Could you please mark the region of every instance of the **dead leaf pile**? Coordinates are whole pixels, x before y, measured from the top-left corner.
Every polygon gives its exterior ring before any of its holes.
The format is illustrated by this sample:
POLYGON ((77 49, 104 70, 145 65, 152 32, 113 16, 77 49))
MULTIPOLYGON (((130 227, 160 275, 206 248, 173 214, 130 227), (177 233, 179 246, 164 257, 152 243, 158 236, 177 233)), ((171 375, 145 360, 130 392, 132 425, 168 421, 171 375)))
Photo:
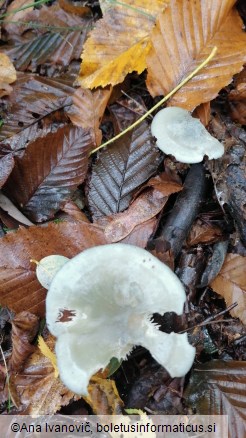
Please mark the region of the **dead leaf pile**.
POLYGON ((0 322, 1 353, 0 360, 0 411, 6 413, 53 414, 65 406, 72 411, 109 415, 121 414, 127 401, 157 413, 187 413, 187 404, 202 414, 229 414, 230 438, 244 438, 245 431, 236 417, 245 418, 245 383, 246 265, 245 162, 246 136, 244 128, 246 117, 246 35, 244 27, 246 11, 242 0, 105 0, 93 1, 59 0, 28 3, 22 0, 0 2, 1 41, 0 71, 0 304, 9 315, 8 319, 0 322), (71 258, 90 247, 121 242, 145 248, 174 270, 186 287, 187 301, 183 315, 152 315, 163 331, 189 332, 192 343, 198 347, 196 361, 187 379, 171 379, 164 369, 155 373, 156 365, 143 348, 136 348, 125 362, 118 362, 109 381, 107 368, 93 376, 84 400, 69 391, 55 374, 54 338, 44 329, 46 291, 37 280, 35 263, 50 255, 61 255, 71 258), (206 160, 192 166, 177 162, 172 155, 166 156, 157 149, 150 127, 153 107, 163 101, 159 96, 166 96, 190 74, 191 78, 166 104, 189 109, 225 147, 225 154, 217 160, 206 160), (204 62, 216 45, 217 51, 204 68, 204 62), (194 75, 194 70, 202 64, 202 68, 194 75), (141 123, 132 126, 142 116, 141 123))

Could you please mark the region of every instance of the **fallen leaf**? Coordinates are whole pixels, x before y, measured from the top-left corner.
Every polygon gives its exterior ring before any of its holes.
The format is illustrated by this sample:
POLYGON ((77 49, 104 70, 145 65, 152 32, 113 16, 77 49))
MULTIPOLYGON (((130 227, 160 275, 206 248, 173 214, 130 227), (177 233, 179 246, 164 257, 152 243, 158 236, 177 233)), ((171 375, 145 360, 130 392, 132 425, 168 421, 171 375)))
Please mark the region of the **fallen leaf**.
POLYGON ((8 178, 14 167, 14 159, 11 153, 6 155, 0 158, 0 188, 4 185, 8 178))
POLYGON ((87 217, 84 212, 82 212, 75 202, 71 201, 67 201, 61 208, 61 210, 69 215, 73 220, 80 221, 88 223, 90 223, 89 219, 87 217))
POLYGON ((70 14, 64 10, 57 3, 48 7, 43 5, 40 10, 36 9, 26 14, 25 19, 25 25, 20 27, 19 23, 11 27, 11 34, 21 35, 23 32, 34 28, 33 33, 34 38, 27 42, 21 43, 17 41, 13 48, 6 48, 5 53, 9 55, 18 71, 22 71, 29 70, 35 73, 41 65, 47 76, 52 76, 58 71, 60 72, 65 70, 72 60, 79 59, 82 48, 87 34, 91 27, 92 21, 91 17, 80 17, 74 14, 70 14))
POLYGON ((246 279, 245 275, 246 269, 246 258, 236 254, 232 254, 228 253, 226 258, 221 270, 216 278, 210 283, 210 287, 216 292, 221 295, 222 295, 226 302, 227 306, 229 306, 235 302, 239 303, 235 308, 230 311, 232 316, 238 318, 246 325, 246 279))
POLYGON ((7 32, 13 37, 13 34, 14 36, 17 28, 19 32, 20 30, 20 26, 17 26, 17 23, 26 20, 26 16, 35 8, 31 4, 29 8, 23 8, 27 4, 26 0, 14 0, 8 7, 6 11, 8 15, 4 18, 3 23, 3 29, 7 32), (22 10, 17 10, 20 9, 22 10))
POLYGON ((192 115, 194 117, 198 118, 202 122, 205 127, 208 125, 211 117, 210 110, 210 102, 206 102, 199 105, 194 111, 192 115))
POLYGON ((57 363, 56 355, 51 350, 41 335, 38 338, 38 346, 42 354, 47 358, 48 358, 53 366, 54 370, 54 377, 57 378, 58 378, 59 374, 57 363))
POLYGON ((23 158, 16 158, 16 164, 5 186, 5 190, 9 197, 15 201, 23 210, 24 214, 34 221, 41 222, 52 217, 64 201, 69 199, 79 184, 81 184, 85 178, 88 164, 88 158, 92 143, 91 132, 82 128, 72 127, 67 126, 57 130, 55 133, 50 133, 45 136, 45 141, 43 138, 39 138, 28 146, 25 154, 23 158))
POLYGON ((98 226, 82 222, 78 223, 62 222, 57 224, 51 223, 44 227, 33 226, 28 229, 22 228, 15 232, 10 233, 0 240, 0 305, 5 305, 16 312, 29 311, 43 317, 44 315, 44 302, 46 294, 46 290, 41 286, 36 277, 35 266, 29 259, 40 260, 47 255, 58 254, 70 258, 84 250, 93 246, 107 243, 102 230, 98 226))
POLYGON ((245 417, 246 419, 246 363, 242 361, 223 361, 215 360, 197 366, 192 370, 189 383, 184 395, 187 404, 195 410, 195 413, 199 415, 228 415, 229 438, 245 438, 246 428, 245 417))
POLYGON ((146 67, 146 56, 150 48, 150 32, 155 23, 156 16, 165 8, 166 4, 161 0, 126 0, 123 2, 115 2, 109 6, 104 8, 104 17, 100 20, 98 20, 94 29, 91 33, 84 46, 82 54, 82 61, 80 73, 77 80, 80 85, 86 88, 92 88, 100 86, 113 85, 122 82, 127 74, 136 71, 140 74, 146 67))
POLYGON ((219 91, 225 86, 231 82, 233 75, 241 70, 246 60, 245 46, 246 42, 246 35, 242 28, 242 21, 236 9, 232 9, 236 0, 213 0, 215 1, 205 0, 199 3, 195 0, 170 0, 168 7, 159 16, 151 37, 152 47, 147 57, 147 66, 148 70, 147 87, 152 96, 166 95, 196 68, 210 54, 212 49, 216 46, 218 50, 215 56, 204 69, 177 92, 169 102, 170 105, 177 106, 192 110, 201 103, 209 101, 216 97, 219 91))
MULTIPOLYGON (((56 80, 28 74, 18 73, 18 79, 14 85, 14 91, 9 98, 7 102, 7 114, 1 111, 1 114, 4 119, 4 124, 0 130, 0 140, 2 141, 7 138, 7 142, 4 143, 5 148, 8 144, 9 138, 26 128, 30 127, 39 122, 46 116, 71 104, 73 99, 70 96, 74 93, 74 89, 70 86, 59 82, 56 80)), ((29 131, 27 136, 29 141, 31 140, 29 131)), ((4 144, 0 143, 0 147, 4 144)))
POLYGON ((173 181, 165 175, 153 178, 147 183, 146 188, 132 203, 127 210, 122 213, 119 213, 107 218, 108 222, 104 230, 106 238, 109 242, 117 242, 127 237, 133 230, 137 226, 156 216, 163 208, 167 201, 170 194, 180 191, 183 188, 179 184, 173 181))
POLYGON ((21 371, 26 360, 30 354, 34 351, 35 347, 31 343, 36 335, 38 330, 39 324, 39 318, 35 315, 31 313, 26 311, 22 311, 16 315, 12 321, 12 343, 13 347, 11 356, 8 364, 10 372, 19 372, 21 371))
POLYGON ((207 223, 199 219, 197 219, 192 226, 192 227, 186 240, 187 244, 190 246, 194 246, 198 244, 207 244, 216 242, 217 240, 223 236, 223 232, 222 229, 217 226, 212 224, 213 223, 207 223))
POLYGON ((12 92, 12 88, 9 84, 13 83, 16 79, 16 72, 14 67, 12 63, 7 55, 3 53, 0 53, 0 97, 10 94, 12 92))
POLYGON ((112 91, 112 88, 103 90, 101 89, 94 91, 87 90, 79 87, 73 95, 72 98, 73 103, 67 110, 66 112, 73 124, 80 127, 87 128, 91 128, 91 132, 93 133, 93 138, 94 144, 98 146, 101 144, 102 136, 101 130, 99 128, 104 112, 112 91))
POLYGON ((92 169, 91 178, 89 182, 88 200, 89 206, 95 220, 102 216, 120 212, 128 207, 133 191, 140 185, 153 175, 157 168, 159 161, 159 154, 153 143, 152 137, 147 122, 143 123, 120 139, 115 141, 113 145, 106 148, 98 154, 98 158, 92 169))
POLYGON ((152 235, 153 235, 156 230, 158 222, 156 218, 155 217, 143 223, 138 225, 130 232, 128 236, 121 240, 121 243, 124 243, 133 245, 138 246, 142 248, 146 248, 148 241, 152 235))
POLYGON ((34 224, 26 218, 15 206, 0 190, 0 208, 1 208, 6 212, 20 224, 24 224, 28 226, 30 226, 34 224))
POLYGON ((94 414, 107 415, 122 415, 122 410, 124 405, 120 397, 114 381, 109 379, 101 378, 99 373, 91 377, 90 383, 88 387, 88 391, 89 395, 86 399, 87 403, 89 403, 92 409, 94 414))
MULTIPOLYGON (((61 379, 55 377, 53 365, 48 357, 44 356, 42 352, 36 346, 36 351, 32 354, 26 363, 23 372, 10 377, 10 385, 16 392, 19 398, 20 404, 18 412, 24 415, 51 415, 58 411, 62 406, 66 406, 74 397, 78 398, 75 394, 68 390, 60 380, 61 379)), ((54 351, 55 340, 50 334, 49 337, 45 340, 50 350, 54 351)))

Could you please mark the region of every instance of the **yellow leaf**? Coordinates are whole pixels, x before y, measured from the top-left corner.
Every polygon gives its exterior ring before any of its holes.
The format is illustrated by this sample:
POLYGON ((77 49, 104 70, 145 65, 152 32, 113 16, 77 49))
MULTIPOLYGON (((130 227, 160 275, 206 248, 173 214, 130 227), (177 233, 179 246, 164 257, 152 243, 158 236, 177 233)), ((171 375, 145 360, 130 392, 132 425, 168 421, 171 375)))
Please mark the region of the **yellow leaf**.
POLYGON ((154 26, 157 15, 166 7, 166 3, 162 0, 127 0, 116 2, 111 1, 110 5, 104 7, 105 14, 103 18, 96 23, 96 27, 91 33, 84 46, 82 57, 82 63, 78 83, 84 87, 89 88, 93 88, 99 86, 114 85, 123 81, 127 74, 134 71, 141 73, 146 67, 146 56, 150 49, 150 43, 149 39, 151 30, 154 26))
POLYGON ((42 354, 51 361, 52 364, 54 369, 54 375, 56 379, 59 375, 59 371, 57 365, 56 355, 52 352, 42 337, 43 336, 39 336, 38 339, 38 346, 42 354))
POLYGON ((151 34, 152 47, 147 57, 148 76, 147 81, 148 89, 152 96, 165 95, 186 77, 211 52, 212 47, 217 46, 218 50, 212 61, 202 71, 179 90, 169 102, 169 104, 192 110, 201 103, 208 102, 214 98, 222 88, 231 82, 233 75, 241 70, 246 60, 245 46, 246 42, 246 34, 243 30, 242 21, 238 13, 233 7, 235 0, 170 0, 168 7, 158 17, 156 26, 151 34))
POLYGON ((8 84, 10 84, 16 80, 16 71, 13 64, 7 55, 3 53, 0 53, 0 97, 1 97, 8 94, 12 91, 12 87, 8 84))

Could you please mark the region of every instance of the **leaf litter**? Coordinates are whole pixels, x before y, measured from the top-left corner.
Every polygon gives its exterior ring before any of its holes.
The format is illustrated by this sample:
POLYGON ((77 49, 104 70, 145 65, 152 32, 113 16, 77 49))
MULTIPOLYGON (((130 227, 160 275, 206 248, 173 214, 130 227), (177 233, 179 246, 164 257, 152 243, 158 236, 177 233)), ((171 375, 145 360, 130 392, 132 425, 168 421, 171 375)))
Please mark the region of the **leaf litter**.
MULTIPOLYGON (((0 302, 16 314, 11 321, 5 319, 1 325, 3 358, 0 363, 1 380, 1 411, 6 413, 9 394, 13 405, 11 413, 53 414, 66 404, 73 414, 74 399, 84 412, 102 414, 121 413, 124 407, 147 409, 160 413, 187 413, 187 405, 203 414, 229 414, 229 438, 244 438, 243 423, 246 415, 244 383, 245 377, 245 219, 245 68, 245 7, 233 0, 195 2, 191 0, 148 1, 130 0, 123 2, 101 0, 99 4, 93 1, 81 7, 76 2, 63 0, 28 8, 23 1, 15 0, 1 10, 1 69, 0 183, 3 193, 15 206, 0 212, 0 302), (54 368, 43 348, 41 352, 36 343, 40 317, 45 318, 45 289, 41 287, 36 277, 34 261, 56 254, 70 258, 87 248, 119 241, 146 248, 173 268, 185 285, 187 293, 186 313, 181 317, 170 315, 154 317, 163 330, 190 332, 190 342, 197 347, 197 356, 190 375, 183 379, 171 379, 164 369, 156 369, 156 363, 139 347, 107 378, 107 370, 93 377, 89 386, 89 396, 86 400, 80 399, 70 392, 54 374, 54 368), (151 135, 149 117, 131 131, 130 126, 157 103, 160 96, 165 96, 205 60, 215 45, 218 51, 205 67, 168 100, 167 104, 193 110, 213 136, 224 143, 225 153, 220 159, 189 166, 159 152, 151 135), (126 129, 127 133, 96 155, 90 153, 126 129), (15 219, 16 208, 26 217, 25 227, 21 226, 21 215, 15 219), (5 362, 10 377, 6 382, 5 362)), ((45 342, 53 353, 54 339, 41 329, 45 342)))

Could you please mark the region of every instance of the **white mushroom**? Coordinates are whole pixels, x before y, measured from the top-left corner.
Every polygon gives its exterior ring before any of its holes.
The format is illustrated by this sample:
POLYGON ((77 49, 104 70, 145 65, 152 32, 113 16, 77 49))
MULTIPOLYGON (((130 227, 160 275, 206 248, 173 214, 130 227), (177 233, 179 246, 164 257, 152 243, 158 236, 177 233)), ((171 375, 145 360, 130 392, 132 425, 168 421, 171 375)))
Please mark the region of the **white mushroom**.
POLYGON ((188 111, 178 107, 168 107, 158 112, 153 119, 151 126, 151 131, 153 136, 156 137, 156 144, 165 154, 171 154, 179 161, 185 163, 197 163, 203 160, 204 155, 207 155, 211 159, 216 159, 222 156, 224 152, 224 147, 216 138, 212 137, 203 125, 198 119, 192 117, 188 111))
POLYGON ((37 262, 33 260, 30 261, 34 261, 37 264, 36 273, 38 279, 40 283, 44 288, 48 289, 55 275, 61 268, 69 259, 66 257, 59 255, 51 255, 46 257, 45 257, 38 262, 37 262))
POLYGON ((181 315, 186 297, 184 289, 177 276, 165 265, 145 250, 131 245, 121 244, 112 244, 91 248, 79 254, 65 264, 54 277, 47 295, 46 304, 46 317, 49 330, 53 335, 57 337, 56 350, 59 372, 62 380, 69 389, 76 393, 86 395, 89 381, 93 374, 107 365, 112 357, 124 360, 135 345, 140 345, 148 349, 152 355, 161 365, 165 367, 172 377, 184 376, 189 370, 194 360, 195 350, 189 343, 187 339, 187 334, 163 333, 158 328, 151 320, 153 313, 163 313, 173 311, 181 315))

